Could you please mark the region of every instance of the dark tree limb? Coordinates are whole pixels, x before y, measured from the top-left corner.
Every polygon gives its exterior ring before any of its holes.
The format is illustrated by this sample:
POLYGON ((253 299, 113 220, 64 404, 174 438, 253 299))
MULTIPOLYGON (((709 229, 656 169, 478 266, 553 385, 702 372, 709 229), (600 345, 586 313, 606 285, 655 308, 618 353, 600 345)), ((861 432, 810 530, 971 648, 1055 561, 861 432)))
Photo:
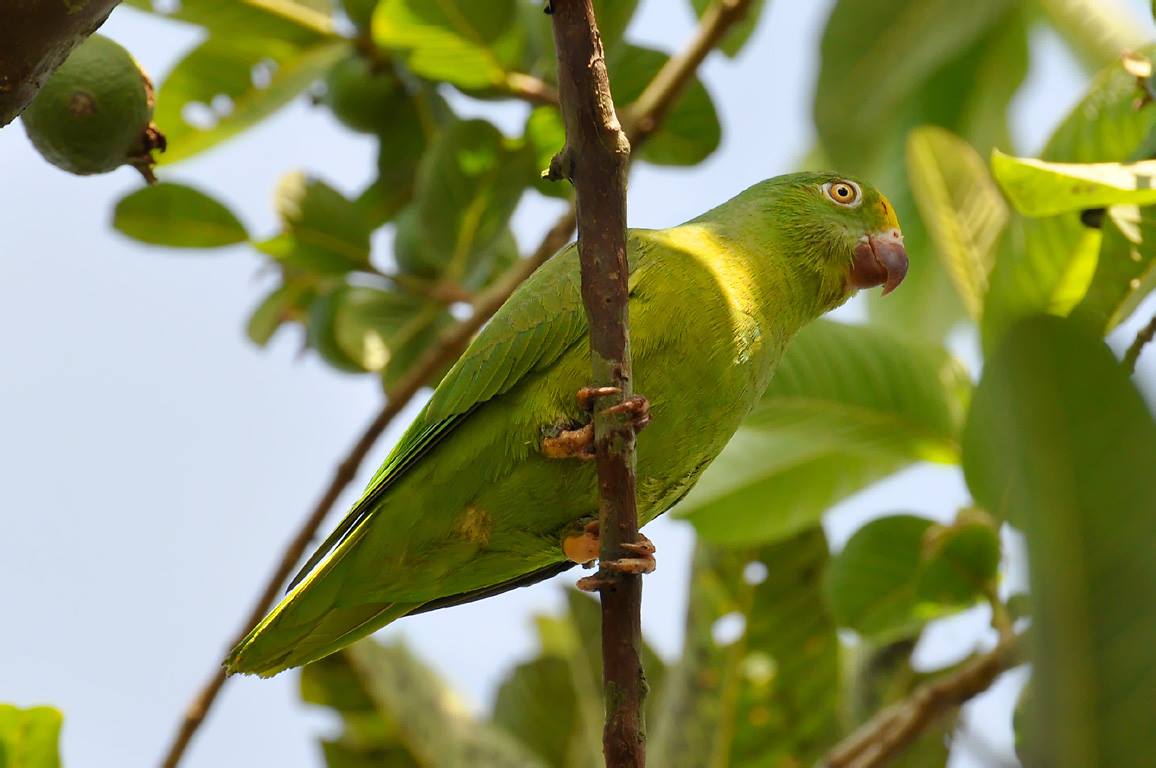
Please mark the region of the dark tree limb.
POLYGON ((1156 336, 1156 314, 1152 319, 1140 330, 1126 351, 1123 360, 1123 364, 1128 373, 1131 374, 1135 372, 1135 368, 1143 348, 1156 336))
POLYGON ((7 125, 19 115, 73 48, 94 32, 105 20, 120 0, 0 0, 0 127, 7 125))
POLYGON ((569 177, 576 190, 578 210, 578 242, 583 300, 589 321, 593 385, 615 393, 598 398, 594 414, 595 449, 600 496, 602 642, 605 721, 602 743, 607 767, 638 768, 645 765, 645 741, 642 709, 647 687, 641 661, 641 575, 606 571, 607 564, 630 556, 624 546, 636 543, 639 535, 635 499, 635 428, 629 419, 610 410, 632 396, 631 361, 628 329, 628 269, 626 247, 626 180, 631 146, 615 112, 603 51, 591 0, 552 0, 553 24, 557 53, 559 91, 566 132, 566 146, 551 165, 551 175, 569 177))
POLYGON ((820 768, 878 768, 894 760, 930 725, 947 713, 954 710, 975 696, 987 690, 1003 672, 1023 662, 1021 640, 1016 636, 1009 636, 1000 640, 992 650, 976 657, 951 672, 920 686, 905 699, 880 712, 828 753, 820 768))

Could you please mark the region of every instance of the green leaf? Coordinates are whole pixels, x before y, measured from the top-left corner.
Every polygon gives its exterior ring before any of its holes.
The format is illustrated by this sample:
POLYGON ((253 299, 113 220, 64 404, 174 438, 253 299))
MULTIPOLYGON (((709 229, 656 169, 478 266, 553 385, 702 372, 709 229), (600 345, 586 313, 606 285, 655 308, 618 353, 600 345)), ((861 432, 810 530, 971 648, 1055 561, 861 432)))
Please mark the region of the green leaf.
POLYGON ((675 768, 705 766, 800 766, 813 764, 838 738, 839 643, 833 620, 823 602, 820 581, 829 554, 822 530, 813 528, 777 544, 759 548, 719 548, 698 544, 692 571, 684 657, 670 672, 648 746, 653 765, 675 768))
MULTIPOLYGON (((753 34, 766 7, 766 0, 754 0, 749 5, 744 17, 731 27, 718 45, 718 49, 729 57, 734 58, 742 50, 753 34)), ((701 18, 706 9, 713 4, 715 0, 690 0, 697 17, 701 18)))
POLYGON ((444 305, 396 292, 361 286, 344 285, 320 297, 311 304, 309 315, 309 341, 325 360, 338 369, 348 372, 382 372, 390 382, 404 372, 418 355, 429 347, 439 332, 450 320, 444 305))
POLYGON ((158 11, 153 0, 126 0, 126 5, 167 18, 204 26, 210 33, 240 39, 258 36, 298 43, 312 43, 323 37, 333 37, 336 33, 329 13, 320 12, 313 2, 297 2, 293 0, 182 0, 178 3, 164 4, 166 11, 158 11))
POLYGON ((830 505, 914 461, 955 462, 958 455, 957 437, 966 405, 970 382, 960 364, 941 348, 873 328, 818 321, 802 331, 789 348, 764 397, 717 460, 675 512, 693 522, 700 535, 714 542, 740 544, 773 541, 813 526, 830 505))
POLYGON ((517 665, 501 684, 494 704, 493 722, 507 731, 536 753, 549 768, 576 768, 580 766, 596 768, 599 764, 598 728, 590 730, 579 707, 570 663, 560 656, 545 655, 517 665))
MULTIPOLYGON (((548 169, 552 159, 565 145, 565 127, 559 110, 553 107, 535 107, 529 114, 524 130, 524 139, 533 153, 536 170, 543 171, 548 169)), ((540 193, 548 196, 569 199, 573 194, 572 186, 566 181, 553 181, 540 177, 536 180, 535 187, 540 193)))
POLYGON ((508 73, 507 64, 497 49, 501 44, 501 39, 513 30, 516 16, 516 0, 492 0, 483 4, 466 0, 381 0, 374 14, 372 28, 374 41, 381 47, 402 52, 408 69, 430 80, 441 80, 466 88, 481 88, 505 85, 508 73))
POLYGON ((324 38, 301 44, 278 38, 250 36, 266 34, 258 27, 246 36, 211 36, 180 60, 159 88, 154 119, 166 137, 168 146, 161 158, 162 165, 186 159, 237 135, 270 116, 300 94, 337 62, 349 54, 349 41, 324 38))
MULTIPOLYGON (((594 0, 593 4, 600 35, 604 46, 604 50, 609 54, 615 52, 622 43, 625 32, 634 16, 638 6, 638 0, 594 0)), ((549 21, 549 16, 542 14, 540 6, 536 3, 531 3, 535 11, 549 21)))
POLYGON ((964 438, 964 465, 969 486, 977 501, 1018 527, 1026 538, 1030 568, 1032 627, 1029 640, 1035 692, 1030 733, 1041 736, 1028 750, 1038 763, 1056 768, 1097 765, 1144 766, 1156 752, 1156 732, 1149 726, 1156 707, 1156 667, 1151 660, 1156 641, 1156 566, 1150 547, 1156 539, 1156 485, 1151 480, 1156 460, 1156 423, 1143 399, 1105 344, 1071 319, 1037 316, 1016 323, 990 358, 976 392, 964 438))
POLYGON ((61 762, 58 751, 58 745, 63 716, 56 708, 42 706, 23 709, 10 705, 0 704, 0 765, 4 768, 60 768, 61 762))
MULTIPOLYGON (((829 18, 821 41, 821 60, 814 107, 815 122, 822 143, 830 151, 838 148, 839 156, 832 155, 835 160, 857 153, 858 148, 874 145, 893 122, 896 115, 930 77, 986 35, 1014 6, 1013 0, 980 0, 965 4, 947 0, 839 0, 829 18)), ((939 95, 966 103, 959 91, 939 95)))
POLYGON ((341 714, 346 728, 340 739, 324 746, 330 766, 387 766, 391 768, 427 766, 477 766, 481 768, 535 768, 545 765, 504 732, 472 717, 460 699, 425 665, 399 643, 385 645, 365 639, 322 661, 307 665, 302 675, 302 698, 308 702, 332 708, 341 714))
POLYGON ((1138 209, 1130 206, 1122 206, 1109 209, 1104 221, 1102 242, 1094 276, 1086 294, 1072 312, 1072 316, 1085 323, 1097 334, 1104 335, 1129 316, 1156 285, 1156 208, 1148 207, 1138 209))
POLYGON ((454 122, 439 134, 421 161, 416 182, 414 203, 398 217, 395 251, 399 266, 406 272, 424 277, 441 277, 466 286, 478 286, 492 275, 492 247, 506 232, 509 220, 526 186, 536 178, 531 152, 524 146, 507 141, 493 125, 480 119, 454 122))
POLYGON ((973 603, 982 596, 995 577, 1000 555, 999 535, 993 526, 964 521, 948 527, 935 524, 932 520, 910 515, 894 515, 873 520, 859 529, 832 562, 826 584, 826 594, 838 623, 876 641, 888 641, 913 635, 927 621, 973 603))
POLYGON ((1120 163, 1056 163, 1010 156, 996 150, 991 159, 993 172, 1001 187, 1019 213, 1026 216, 1040 217, 1113 205, 1148 205, 1156 203, 1156 161, 1151 160, 1128 164, 1120 163))
POLYGON ((246 331, 249 338, 258 346, 264 347, 284 323, 293 321, 304 322, 307 316, 309 306, 316 295, 316 287, 308 281, 300 280, 288 280, 269 293, 253 311, 247 324, 246 331))
POLYGON ((910 184, 922 218, 926 224, 935 249, 973 319, 979 316, 987 289, 987 277, 994 259, 996 244, 1008 221, 1007 208, 982 159, 969 144, 945 129, 930 126, 915 129, 907 137, 907 165, 910 184))
POLYGON ((225 246, 246 241, 249 236, 244 226, 226 206, 204 193, 184 185, 166 182, 146 186, 127 195, 118 202, 114 210, 113 226, 127 236, 146 243, 185 248, 209 248, 225 246))
POLYGON ((258 249, 285 265, 318 274, 342 274, 358 269, 369 268, 371 224, 362 209, 324 182, 299 172, 291 172, 280 179, 275 195, 276 208, 284 228, 283 234, 257 244, 258 249))
MULTIPOLYGON (((659 130, 642 145, 639 158, 660 165, 695 165, 710 156, 719 146, 721 139, 721 125, 711 97, 698 78, 694 77, 690 80, 681 96, 670 109, 659 130)), ((628 105, 635 101, 670 57, 663 52, 630 44, 624 44, 607 57, 607 68, 616 105, 628 105)))

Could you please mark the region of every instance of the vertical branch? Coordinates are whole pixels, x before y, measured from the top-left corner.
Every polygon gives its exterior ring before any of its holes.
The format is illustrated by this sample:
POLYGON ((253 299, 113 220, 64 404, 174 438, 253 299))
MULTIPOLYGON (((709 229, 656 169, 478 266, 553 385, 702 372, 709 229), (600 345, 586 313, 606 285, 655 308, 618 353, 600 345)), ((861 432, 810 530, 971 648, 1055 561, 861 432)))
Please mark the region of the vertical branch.
MULTIPOLYGON (((552 12, 558 63, 559 92, 566 131, 566 146, 551 164, 551 177, 568 177, 576 188, 583 299, 589 322, 594 385, 615 393, 597 398, 594 426, 600 497, 601 562, 605 563, 625 557, 622 545, 638 541, 634 465, 635 428, 627 417, 606 410, 632 396, 627 308, 628 274, 626 247, 626 180, 631 146, 615 114, 605 62, 591 0, 553 0, 546 9, 552 12)), ((645 764, 642 706, 646 688, 641 661, 641 575, 616 573, 601 589, 605 718, 603 745, 607 766, 639 768, 645 764)))

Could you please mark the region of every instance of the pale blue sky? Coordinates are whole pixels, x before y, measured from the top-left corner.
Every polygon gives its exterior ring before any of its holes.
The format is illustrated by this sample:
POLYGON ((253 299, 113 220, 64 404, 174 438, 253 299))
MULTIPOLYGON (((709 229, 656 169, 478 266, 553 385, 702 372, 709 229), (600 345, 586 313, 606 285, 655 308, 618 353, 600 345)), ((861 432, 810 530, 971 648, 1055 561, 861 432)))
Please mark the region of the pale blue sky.
MULTIPOLYGON (((0 600, 5 615, 0 644, 0 701, 55 704, 65 712, 64 753, 68 765, 118 768, 156 763, 180 711, 220 656, 280 552, 352 440, 379 406, 379 389, 370 377, 339 375, 310 356, 300 359, 295 333, 285 333, 267 350, 256 349, 243 335, 244 322, 261 293, 260 259, 243 246, 209 253, 147 248, 117 235, 108 225, 112 202, 141 183, 129 169, 90 179, 69 176, 42 162, 16 124, 0 132, 0 287, 0 349, 5 363, 0 381, 0 600)), ((810 143, 809 97, 816 70, 816 42, 830 2, 775 2, 745 53, 733 62, 715 54, 702 70, 726 126, 722 149, 691 171, 639 167, 631 180, 630 220, 636 226, 667 226, 691 217, 759 179, 786 171, 810 143)), ((241 139, 161 174, 201 186, 228 202, 257 234, 273 231, 272 190, 280 174, 296 168, 314 171, 347 192, 369 180, 374 164, 371 142, 340 129, 326 111, 299 103, 241 139)), ((385 631, 403 636, 474 704, 485 705, 506 668, 533 648, 530 615, 560 605, 556 581, 478 604, 408 618, 385 631)), ((232 681, 187 756, 189 767, 265 765, 301 768, 320 764, 315 737, 329 722, 297 701, 295 673, 268 680, 232 681)), ((955 473, 926 467, 904 474, 840 507, 829 527, 838 542, 868 515, 911 508, 946 519, 966 497, 955 473)), ((645 626, 660 650, 673 655, 679 648, 690 532, 685 524, 660 519, 647 530, 659 547, 659 570, 646 581, 645 626)), ((1045 35, 1032 44, 1047 55, 1016 103, 1018 149, 1032 151, 1078 95, 1083 76, 1045 35)), ((194 31, 120 8, 102 31, 123 43, 159 79, 198 37, 194 31)), ((693 29, 687 3, 648 1, 630 31, 633 37, 671 49, 685 42, 693 29)), ((985 619, 978 612, 940 627, 920 652, 928 662, 970 649, 985 619)), ((516 232, 526 247, 552 219, 551 204, 538 200, 518 212, 516 232)), ((355 495, 406 421, 403 417, 380 444, 347 497, 355 495)), ((1006 717, 979 714, 988 741, 1007 746, 1006 717)), ((520 126, 521 107, 502 110, 500 125, 520 126)), ((1146 25, 1146 2, 1128 0, 1146 25)), ((1156 367, 1149 358, 1142 374, 1151 383, 1156 367)))

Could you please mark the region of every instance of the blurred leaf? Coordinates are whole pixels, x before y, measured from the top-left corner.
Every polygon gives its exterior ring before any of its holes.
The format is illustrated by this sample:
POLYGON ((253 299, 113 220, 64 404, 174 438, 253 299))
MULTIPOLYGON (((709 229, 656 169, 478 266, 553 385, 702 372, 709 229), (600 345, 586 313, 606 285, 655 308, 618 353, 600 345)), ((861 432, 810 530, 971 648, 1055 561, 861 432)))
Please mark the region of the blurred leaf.
POLYGON ((1007 208, 982 159, 968 143, 941 128, 929 126, 915 129, 907 137, 907 168, 913 194, 936 250, 955 283, 955 287, 972 317, 979 317, 987 288, 987 276, 994 259, 995 246, 1008 221, 1007 208))
POLYGON ((843 550, 832 562, 826 585, 826 594, 838 623, 874 640, 888 641, 912 635, 925 622, 975 602, 994 578, 1000 557, 1000 542, 995 527, 967 522, 942 527, 930 519, 909 515, 895 515, 872 520, 855 532, 843 550))
POLYGON ((268 294, 253 311, 247 324, 246 332, 249 338, 258 346, 264 347, 284 323, 292 321, 303 322, 306 318, 309 306, 316 294, 315 289, 309 282, 300 280, 290 280, 280 285, 268 294))
MULTIPOLYGON (((270 37, 222 35, 208 38, 179 61, 158 89, 154 119, 166 136, 168 148, 160 158, 161 164, 170 164, 193 156, 252 127, 290 102, 348 53, 349 43, 343 40, 321 39, 304 45, 270 37)), ((258 29, 248 34, 264 35, 265 31, 258 29)))
MULTIPOLYGON (((984 310, 982 333, 985 351, 991 351, 1016 319, 1039 312, 1067 314, 1084 296, 1093 277, 1101 242, 1101 231, 1083 227, 1076 211, 1039 219, 1014 219, 1007 250, 997 259, 990 276, 990 287, 984 310)), ((1117 64, 1104 69, 1093 80, 1084 98, 1076 105, 1054 133, 1041 154, 1042 160, 1081 163, 1120 161, 1129 157, 1156 125, 1156 110, 1151 105, 1137 111, 1133 106, 1138 90, 1135 78, 1117 64)), ((1147 47, 1141 53, 1151 56, 1156 47, 1147 47)))
POLYGON ((976 392, 964 438, 964 464, 969 487, 978 502, 1018 527, 1026 538, 1030 568, 1032 627, 1029 640, 1035 695, 1030 733, 1041 735, 1028 751, 1049 768, 1147 765, 1156 750, 1156 732, 1150 726, 1156 706, 1156 667, 1151 660, 1156 641, 1156 566, 1150 547, 1156 539, 1156 486, 1151 479, 1156 460, 1156 424, 1149 409, 1107 346, 1072 320, 1037 315, 1018 322, 989 359, 976 392))
POLYGON ((382 0, 375 11, 372 26, 374 40, 380 47, 403 52, 406 64, 414 73, 432 80, 441 80, 467 88, 481 88, 506 84, 507 67, 495 47, 512 28, 516 15, 516 0, 494 0, 484 3, 463 0, 382 0))
POLYGON ((1128 164, 1116 163, 1052 163, 1031 158, 1018 158, 997 151, 993 152, 991 163, 994 175, 1006 195, 1021 215, 1037 217, 1120 204, 1145 205, 1156 203, 1156 188, 1153 183, 1156 172, 1156 161, 1151 160, 1128 164))
POLYGON ((1101 67, 1118 62, 1122 51, 1136 50, 1149 41, 1145 27, 1126 4, 1106 3, 1099 0, 1039 0, 1038 5, 1044 12, 1050 25, 1070 50, 1089 72, 1094 72, 1101 67))
MULTIPOLYGON (((565 127, 559 110, 553 107, 536 107, 529 114, 524 131, 524 138, 534 155, 536 168, 541 172, 548 169, 552 159, 565 145, 565 127)), ((540 177, 536 180, 535 188, 544 195, 566 199, 570 198, 573 194, 572 186, 566 181, 553 181, 540 177)))
POLYGON ((363 211, 337 191, 319 179, 309 177, 301 172, 291 172, 280 179, 275 195, 275 204, 285 232, 275 238, 256 244, 260 250, 283 264, 318 274, 341 274, 354 270, 369 267, 371 225, 363 211))
POLYGON ((58 709, 42 706, 23 709, 10 705, 0 704, 0 765, 4 768, 59 768, 61 763, 58 751, 58 746, 63 717, 58 709))
POLYGON ((493 125, 481 120, 453 122, 439 134, 421 161, 416 182, 414 203, 398 217, 395 251, 399 266, 406 272, 424 277, 441 277, 471 287, 484 282, 491 274, 492 262, 490 249, 507 230, 508 222, 525 188, 537 175, 532 167, 533 159, 527 148, 507 141, 493 125))
POLYGON ((435 339, 438 333, 450 320, 444 305, 400 293, 361 286, 345 285, 324 295, 313 302, 309 315, 309 341, 324 359, 339 370, 350 372, 383 372, 388 382, 405 372, 412 363, 435 339))
POLYGON ((226 206, 202 192, 187 186, 165 182, 143 187, 124 197, 116 204, 113 221, 114 227, 126 235, 142 242, 173 247, 196 248, 212 248, 243 242, 249 239, 245 227, 226 206))
POLYGON ((258 36, 298 43, 312 43, 323 37, 336 35, 332 20, 327 13, 319 12, 314 0, 299 2, 295 0, 182 0, 176 3, 163 3, 164 11, 158 10, 154 0, 126 0, 126 5, 167 18, 200 25, 214 34, 241 39, 258 36))
POLYGON ((321 661, 308 665, 302 675, 302 698, 308 702, 332 708, 342 715, 346 728, 340 740, 324 743, 327 762, 333 768, 380 766, 387 768, 417 768, 421 766, 477 766, 481 768, 532 768, 544 765, 505 733, 470 716, 462 701, 400 643, 385 645, 367 639, 321 661))
POLYGON ((968 396, 969 381, 960 364, 941 348, 899 337, 875 328, 819 321, 805 328, 791 344, 764 397, 701 481, 676 509, 676 515, 690 519, 702 536, 715 542, 741 544, 773 541, 813 526, 831 504, 914 461, 955 462, 958 457, 957 438, 968 396))
MULTIPOLYGON (((600 35, 602 39, 605 51, 609 54, 615 51, 622 43, 625 32, 634 16, 638 6, 638 0, 594 0, 593 4, 600 35)), ((549 16, 541 12, 541 5, 536 2, 531 2, 532 7, 548 20, 549 16)))
POLYGON ((589 730, 578 707, 571 666, 565 658, 551 655, 543 655, 516 666, 499 687, 494 706, 493 722, 504 728, 537 754, 549 768, 576 768, 581 765, 596 768, 600 762, 597 728, 589 730))
MULTIPOLYGON (((838 0, 824 30, 820 52, 821 60, 814 104, 815 123, 821 140, 828 150, 838 149, 837 160, 877 145, 883 133, 928 78, 974 44, 1015 6, 1014 0, 984 0, 963 4, 949 0, 838 0)), ((958 92, 937 95, 965 102, 958 92)))
MULTIPOLYGON (((754 0, 750 4, 743 19, 733 25, 718 45, 718 49, 731 58, 735 57, 750 39, 753 34, 766 7, 766 0, 754 0)), ((696 14, 700 19, 707 8, 711 6, 714 0, 690 0, 696 14)))
POLYGON ((777 544, 760 548, 725 549, 698 544, 692 574, 684 656, 670 672, 649 745, 652 764, 672 768, 706 766, 811 766, 838 737, 839 640, 822 598, 820 582, 827 559, 827 544, 821 529, 813 528, 777 544))
MULTIPOLYGON (((660 128, 642 146, 638 156, 643 160, 660 165, 694 165, 704 160, 716 150, 721 140, 721 128, 716 110, 709 94, 698 78, 694 77, 690 80, 681 96, 670 109, 660 128)), ((670 57, 663 52, 626 43, 607 56, 607 67, 616 104, 628 106, 638 98, 670 57)))
POLYGON ((1094 276, 1085 296, 1072 312, 1072 316, 1085 323, 1099 335, 1107 333, 1130 315, 1153 288, 1156 277, 1156 210, 1152 207, 1138 208, 1121 206, 1110 208, 1103 224, 1103 236, 1094 276))

